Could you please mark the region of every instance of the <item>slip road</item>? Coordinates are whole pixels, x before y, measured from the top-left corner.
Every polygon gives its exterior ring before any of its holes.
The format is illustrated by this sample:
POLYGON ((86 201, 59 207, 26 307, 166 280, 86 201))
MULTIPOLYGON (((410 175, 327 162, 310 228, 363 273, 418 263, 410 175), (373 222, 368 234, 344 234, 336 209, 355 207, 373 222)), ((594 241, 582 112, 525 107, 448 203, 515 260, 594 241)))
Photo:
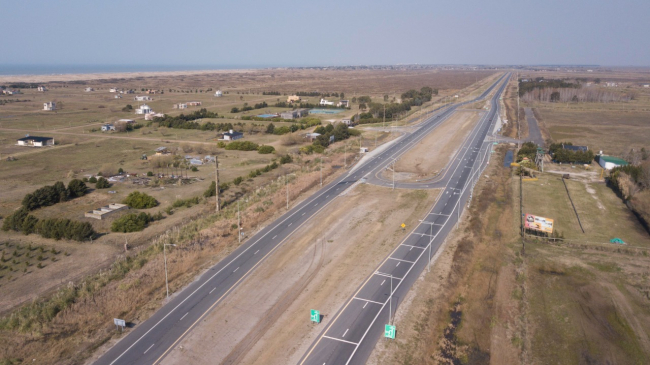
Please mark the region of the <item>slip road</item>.
MULTIPOLYGON (((232 253, 211 268, 162 307, 147 320, 138 325, 94 363, 100 365, 135 364, 157 364, 217 305, 230 293, 258 266, 307 221, 334 200, 346 189, 363 177, 372 175, 403 154, 454 112, 463 103, 441 108, 424 121, 417 130, 402 137, 400 141, 355 169, 349 174, 341 176, 325 186, 312 196, 294 207, 275 221, 260 231, 240 246, 232 253)), ((479 97, 471 102, 484 98, 506 76, 503 76, 479 97)))

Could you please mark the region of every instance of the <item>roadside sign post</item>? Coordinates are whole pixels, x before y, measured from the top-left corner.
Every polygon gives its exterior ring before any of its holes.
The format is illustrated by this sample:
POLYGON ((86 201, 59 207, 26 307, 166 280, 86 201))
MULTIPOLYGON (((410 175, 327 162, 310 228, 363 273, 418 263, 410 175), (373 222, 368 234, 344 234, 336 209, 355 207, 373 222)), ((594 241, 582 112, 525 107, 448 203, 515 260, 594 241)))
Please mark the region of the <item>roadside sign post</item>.
POLYGON ((114 318, 114 324, 116 325, 116 329, 121 327, 122 333, 125 326, 125 320, 121 319, 114 318))
POLYGON ((385 330, 384 337, 387 338, 391 339, 395 339, 396 328, 394 325, 386 324, 385 326, 385 330))
POLYGON ((313 308, 310 312, 311 323, 312 322, 320 323, 320 312, 317 310, 313 310, 313 308))
POLYGON ((401 226, 401 227, 404 231, 406 226, 405 224, 406 223, 402 223, 401 226))

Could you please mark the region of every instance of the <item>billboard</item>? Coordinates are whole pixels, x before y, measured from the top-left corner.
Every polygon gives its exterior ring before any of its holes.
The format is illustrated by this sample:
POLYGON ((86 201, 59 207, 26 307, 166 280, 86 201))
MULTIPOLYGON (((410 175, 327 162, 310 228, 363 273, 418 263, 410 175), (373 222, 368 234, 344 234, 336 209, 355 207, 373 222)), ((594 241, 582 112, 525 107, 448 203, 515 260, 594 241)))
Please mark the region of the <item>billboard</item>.
POLYGON ((549 234, 553 232, 553 228, 554 220, 548 218, 537 216, 530 214, 526 214, 525 217, 524 228, 534 230, 542 232, 549 233, 549 234))

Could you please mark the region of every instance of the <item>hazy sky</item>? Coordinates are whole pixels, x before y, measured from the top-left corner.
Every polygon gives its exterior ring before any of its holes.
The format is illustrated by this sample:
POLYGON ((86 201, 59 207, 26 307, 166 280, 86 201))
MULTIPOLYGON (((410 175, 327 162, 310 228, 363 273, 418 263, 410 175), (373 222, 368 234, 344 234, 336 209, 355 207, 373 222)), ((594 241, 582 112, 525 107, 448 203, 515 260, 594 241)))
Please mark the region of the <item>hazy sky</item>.
POLYGON ((121 0, 104 1, 50 0, 0 1, 0 17, 3 35, 0 39, 0 64, 97 64, 302 65, 343 65, 412 63, 435 64, 585 64, 650 66, 650 0, 529 0, 397 1, 374 0, 354 1, 219 0, 215 1, 121 0))

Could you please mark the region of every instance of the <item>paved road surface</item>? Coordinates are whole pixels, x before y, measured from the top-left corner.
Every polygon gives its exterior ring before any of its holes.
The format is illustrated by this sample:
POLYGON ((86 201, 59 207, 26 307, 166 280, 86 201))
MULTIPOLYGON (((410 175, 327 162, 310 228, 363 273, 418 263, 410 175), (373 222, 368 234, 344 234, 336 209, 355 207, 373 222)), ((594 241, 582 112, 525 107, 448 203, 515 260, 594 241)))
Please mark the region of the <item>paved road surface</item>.
MULTIPOLYGON (((287 241, 298 228, 336 198, 346 189, 364 176, 373 174, 412 147, 431 130, 437 126, 443 118, 451 113, 448 107, 434 112, 414 133, 404 136, 401 141, 359 166, 351 173, 341 176, 295 207, 256 234, 174 297, 147 320, 136 327, 95 362, 99 365, 135 364, 157 364, 174 348, 179 344, 186 334, 190 331, 244 279, 283 243, 287 241)), ((496 82, 479 98, 484 98, 499 82, 496 82)))
POLYGON ((538 125, 538 123, 531 108, 525 108, 525 114, 528 125, 529 133, 528 138, 524 141, 531 141, 535 143, 539 146, 544 147, 545 143, 538 125))
MULTIPOLYGON (((333 316, 331 321, 323 324, 324 329, 301 360, 299 364, 322 365, 364 364, 374 348, 377 341, 384 333, 384 325, 389 323, 389 312, 394 312, 422 271, 426 269, 432 255, 435 255, 449 232, 453 229, 465 204, 471 197, 473 187, 489 161, 493 142, 486 137, 492 131, 498 112, 498 101, 507 81, 506 79, 491 100, 491 109, 479 122, 476 128, 464 142, 460 153, 455 157, 443 179, 438 182, 444 189, 437 201, 421 223, 415 222, 407 222, 415 228, 374 271, 342 308, 333 316)), ((399 337, 400 328, 396 330, 399 337)))

